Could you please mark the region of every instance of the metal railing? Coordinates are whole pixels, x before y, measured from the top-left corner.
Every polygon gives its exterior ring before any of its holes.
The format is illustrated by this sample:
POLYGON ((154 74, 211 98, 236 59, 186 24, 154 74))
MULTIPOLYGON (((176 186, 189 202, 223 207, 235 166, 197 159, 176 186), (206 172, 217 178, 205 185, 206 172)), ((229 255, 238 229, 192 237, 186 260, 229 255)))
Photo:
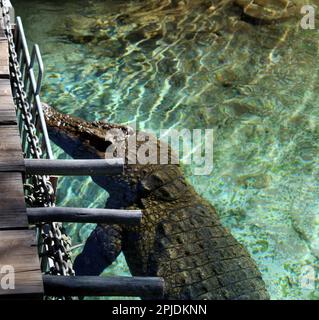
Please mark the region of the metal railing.
MULTIPOLYGON (((27 100, 31 109, 34 124, 36 129, 36 133, 42 150, 42 158, 54 159, 48 133, 45 119, 40 98, 40 93, 44 71, 44 67, 39 47, 36 43, 32 50, 31 57, 30 55, 26 38, 22 22, 20 17, 17 17, 14 37, 15 41, 15 47, 18 61, 19 61, 21 73, 25 91, 27 95, 27 100)), ((20 127, 20 131, 25 154, 27 158, 31 156, 30 149, 28 142, 26 131, 23 125, 23 121, 19 121, 20 127)), ((24 117, 20 109, 17 113, 18 117, 24 117)))

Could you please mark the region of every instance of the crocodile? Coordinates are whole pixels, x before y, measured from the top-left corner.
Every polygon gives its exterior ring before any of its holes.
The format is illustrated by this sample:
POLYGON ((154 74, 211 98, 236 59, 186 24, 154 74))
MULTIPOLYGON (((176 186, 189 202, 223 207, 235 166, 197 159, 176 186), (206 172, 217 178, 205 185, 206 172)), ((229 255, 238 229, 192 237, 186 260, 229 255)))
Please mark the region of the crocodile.
POLYGON ((62 148, 72 157, 78 159, 108 158, 122 154, 125 160, 124 174, 115 176, 92 177, 93 181, 108 191, 109 197, 105 207, 112 208, 141 209, 144 214, 140 226, 112 226, 103 224, 97 225, 87 240, 82 252, 75 260, 74 267, 77 275, 99 275, 123 252, 132 276, 157 276, 165 279, 165 299, 185 299, 198 300, 209 299, 228 300, 247 299, 252 300, 269 299, 260 271, 245 247, 234 238, 228 229, 223 226, 214 207, 197 193, 184 177, 181 167, 172 160, 176 156, 169 146, 158 139, 154 140, 150 139, 147 149, 151 152, 157 149, 158 161, 162 150, 168 150, 171 160, 166 164, 147 163, 143 164, 132 161, 140 147, 145 143, 138 139, 135 151, 127 148, 128 142, 138 132, 128 126, 99 122, 90 122, 62 113, 51 107, 44 105, 44 111, 51 140, 62 148))

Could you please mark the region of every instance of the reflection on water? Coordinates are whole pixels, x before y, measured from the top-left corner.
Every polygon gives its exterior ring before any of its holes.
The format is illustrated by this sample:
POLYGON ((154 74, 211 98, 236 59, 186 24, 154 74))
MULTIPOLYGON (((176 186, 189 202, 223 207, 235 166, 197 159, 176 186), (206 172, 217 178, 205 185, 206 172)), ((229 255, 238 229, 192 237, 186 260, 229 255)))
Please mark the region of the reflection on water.
MULTIPOLYGON (((186 173, 198 192, 214 204, 224 223, 249 250, 258 264, 273 299, 317 298, 316 290, 305 290, 300 287, 300 276, 304 266, 318 267, 319 245, 318 181, 319 175, 319 129, 317 124, 319 115, 318 48, 319 35, 317 31, 299 29, 299 17, 276 24, 255 25, 242 18, 242 9, 232 5, 230 1, 139 1, 74 1, 14 0, 16 11, 23 19, 29 39, 40 44, 46 67, 46 77, 43 89, 43 99, 62 110, 90 120, 105 119, 112 122, 125 123, 136 120, 140 128, 157 131, 161 128, 213 128, 215 133, 214 142, 214 170, 210 176, 193 176, 191 167, 185 167, 186 173)), ((92 207, 103 207, 107 194, 85 178, 65 178, 60 181, 58 200, 60 205, 92 207)), ((93 226, 69 225, 74 244, 83 243, 93 226)), ((126 274, 128 271, 122 256, 106 273, 126 274)), ((58 157, 66 157, 57 147, 55 151, 58 157)))

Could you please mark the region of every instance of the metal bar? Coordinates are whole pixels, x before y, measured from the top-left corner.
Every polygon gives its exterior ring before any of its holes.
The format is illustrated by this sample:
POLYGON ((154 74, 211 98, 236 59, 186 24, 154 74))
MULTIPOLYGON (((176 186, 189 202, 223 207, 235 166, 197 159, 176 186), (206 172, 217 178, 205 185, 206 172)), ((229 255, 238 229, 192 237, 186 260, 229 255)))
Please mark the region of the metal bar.
POLYGON ((38 69, 39 67, 36 87, 34 94, 37 95, 40 93, 42 81, 44 70, 43 60, 42 59, 39 47, 37 44, 35 44, 32 51, 31 59, 31 63, 30 67, 33 68, 35 60, 36 58, 38 65, 38 69))
POLYGON ((30 222, 35 224, 43 222, 47 223, 50 222, 66 222, 89 223, 101 223, 114 224, 133 225, 137 225, 141 222, 142 214, 141 210, 121 210, 109 209, 87 208, 78 208, 56 207, 41 207, 37 208, 27 208, 27 214, 30 222))
POLYGON ((26 39, 22 22, 21 17, 18 16, 16 19, 17 23, 17 27, 19 28, 19 33, 21 37, 21 40, 22 48, 25 53, 25 57, 27 65, 30 66, 30 54, 28 48, 26 39))
POLYGON ((85 175, 92 176, 115 175, 123 173, 124 163, 124 159, 118 159, 78 160, 68 160, 34 159, 25 159, 26 174, 33 175, 44 175, 81 176, 85 175))
POLYGON ((37 109, 37 110, 41 125, 42 133, 44 137, 45 145, 47 154, 49 159, 54 159, 54 158, 48 133, 47 128, 45 117, 43 112, 42 103, 41 103, 39 95, 38 94, 35 98, 35 102, 37 109))
POLYGON ((26 62, 25 58, 25 54, 23 50, 22 51, 20 66, 21 76, 24 86, 24 87, 27 94, 28 90, 29 92, 31 87, 29 83, 28 73, 29 67, 27 63, 26 62), (29 86, 29 90, 28 88, 29 86))
POLYGON ((14 34, 14 38, 15 50, 18 55, 19 52, 19 48, 20 50, 18 42, 19 40, 19 31, 18 33, 19 29, 17 24, 16 22, 15 27, 13 33, 14 34))
POLYGON ((164 281, 162 278, 152 277, 110 277, 88 276, 58 276, 44 275, 43 277, 44 291, 46 295, 51 296, 129 296, 151 298, 156 298, 158 299, 163 298, 164 292, 164 281))
POLYGON ((18 43, 21 43, 21 50, 25 58, 21 62, 21 70, 25 70, 24 74, 25 76, 25 86, 29 80, 29 89, 25 88, 28 92, 28 96, 27 98, 31 108, 32 104, 32 94, 34 99, 34 104, 36 108, 35 112, 31 113, 34 115, 34 122, 37 123, 37 117, 39 117, 40 122, 41 126, 41 130, 44 137, 45 146, 47 155, 49 159, 54 159, 53 154, 45 120, 39 95, 41 88, 42 79, 43 77, 44 67, 40 51, 38 45, 34 45, 31 57, 30 55, 21 18, 17 16, 17 29, 18 43), (34 64, 37 63, 38 67, 38 76, 36 79, 34 72, 34 64))

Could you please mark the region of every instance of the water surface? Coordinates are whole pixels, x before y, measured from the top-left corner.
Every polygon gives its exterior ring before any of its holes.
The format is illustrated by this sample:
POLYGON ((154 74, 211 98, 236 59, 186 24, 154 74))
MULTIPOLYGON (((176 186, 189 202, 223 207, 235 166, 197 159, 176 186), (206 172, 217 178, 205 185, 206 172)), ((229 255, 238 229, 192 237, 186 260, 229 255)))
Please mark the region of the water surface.
MULTIPOLYGON (((191 7, 165 8, 168 1, 83 1, 13 0, 17 14, 22 16, 29 41, 40 44, 46 69, 46 74, 42 92, 43 100, 63 111, 91 120, 106 120, 117 123, 136 121, 141 129, 158 131, 162 128, 214 129, 214 171, 208 176, 193 176, 193 166, 184 166, 185 173, 198 192, 215 206, 223 222, 238 240, 246 246, 259 266, 272 299, 315 299, 319 293, 314 289, 301 289, 300 277, 306 267, 318 268, 319 230, 318 193, 319 189, 318 66, 318 30, 301 30, 297 19, 273 25, 254 25, 240 19, 240 9, 234 7, 215 10, 210 4, 217 1, 193 1, 191 7)), ((90 178, 62 178, 59 185, 58 204, 64 206, 103 207, 108 194, 93 184, 90 178)), ((72 224, 67 227, 75 245, 84 243, 94 226, 72 224)), ((104 274, 129 274, 123 255, 104 274)), ((54 150, 57 158, 66 158, 65 154, 55 146, 54 150)), ((80 251, 81 247, 74 250, 74 256, 80 251)))

